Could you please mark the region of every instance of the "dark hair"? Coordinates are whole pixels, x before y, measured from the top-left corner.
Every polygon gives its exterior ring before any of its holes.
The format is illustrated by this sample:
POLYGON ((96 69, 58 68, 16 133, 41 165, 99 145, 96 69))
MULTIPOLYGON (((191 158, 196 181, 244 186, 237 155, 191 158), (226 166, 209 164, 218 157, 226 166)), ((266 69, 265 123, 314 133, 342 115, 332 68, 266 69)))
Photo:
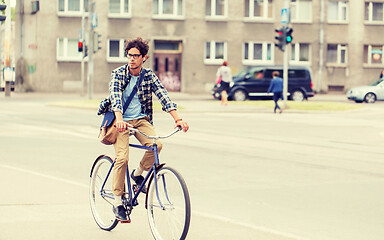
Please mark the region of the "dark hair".
POLYGON ((137 48, 142 56, 147 55, 147 54, 149 50, 149 45, 148 41, 144 40, 140 37, 136 37, 138 38, 132 40, 128 39, 125 42, 125 50, 124 48, 125 56, 129 55, 128 54, 128 51, 133 48, 137 48))
POLYGON ((279 72, 278 71, 274 71, 272 74, 273 77, 280 76, 279 72))
POLYGON ((224 66, 228 66, 228 61, 224 61, 222 65, 224 66))

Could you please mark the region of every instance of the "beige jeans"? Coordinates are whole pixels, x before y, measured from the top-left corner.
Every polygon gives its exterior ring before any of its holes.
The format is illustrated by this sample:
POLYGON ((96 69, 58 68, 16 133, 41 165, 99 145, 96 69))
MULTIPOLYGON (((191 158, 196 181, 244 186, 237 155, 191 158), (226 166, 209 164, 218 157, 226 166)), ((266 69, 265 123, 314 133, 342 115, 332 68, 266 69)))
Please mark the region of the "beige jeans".
MULTIPOLYGON (((124 191, 125 181, 126 172, 129 158, 129 130, 122 132, 118 132, 117 139, 114 145, 116 157, 116 161, 113 170, 113 179, 112 186, 114 195, 119 196, 123 195, 124 191)), ((150 136, 156 135, 153 126, 144 118, 140 118, 142 119, 137 119, 128 121, 133 127, 150 136)), ((140 163, 141 168, 146 171, 150 169, 154 162, 154 152, 149 150, 145 152, 145 153, 140 163)), ((134 135, 143 146, 152 147, 153 145, 153 140, 146 138, 138 133, 134 135)), ((162 148, 162 143, 157 140, 158 153, 162 148)))

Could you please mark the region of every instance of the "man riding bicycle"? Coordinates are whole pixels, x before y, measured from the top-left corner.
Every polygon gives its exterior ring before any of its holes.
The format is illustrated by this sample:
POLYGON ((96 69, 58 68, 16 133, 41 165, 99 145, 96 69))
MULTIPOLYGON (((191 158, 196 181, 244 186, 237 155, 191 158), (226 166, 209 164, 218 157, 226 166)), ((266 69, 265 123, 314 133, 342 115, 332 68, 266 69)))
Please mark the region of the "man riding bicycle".
MULTIPOLYGON (((154 72, 150 69, 145 69, 141 66, 148 58, 147 54, 149 49, 148 42, 139 37, 137 39, 131 40, 127 40, 125 48, 125 54, 128 59, 128 64, 122 66, 112 71, 109 87, 110 97, 109 95, 110 102, 109 109, 114 112, 116 120, 115 125, 118 132, 116 141, 114 146, 116 157, 116 162, 113 168, 113 176, 112 187, 115 198, 113 210, 116 218, 123 221, 127 220, 126 211, 122 203, 122 196, 124 193, 125 177, 129 156, 129 132, 128 127, 135 128, 148 135, 156 135, 153 124, 152 92, 157 96, 162 106, 163 111, 170 113, 174 120, 177 128, 179 125, 186 133, 189 128, 188 124, 180 118, 177 112, 177 105, 171 101, 166 90, 154 72), (123 106, 133 91, 137 91, 133 96, 125 112, 123 112, 123 106)), ((154 162, 154 153, 151 151, 146 151, 138 167, 131 172, 131 177, 140 188, 144 178, 142 175, 143 171, 148 171, 154 162)), ((152 147, 153 141, 137 134, 135 136, 142 145, 152 147)), ((161 142, 157 139, 158 153, 162 148, 161 142)), ((146 193, 146 187, 143 185, 142 192, 146 193)), ((102 106, 99 111, 103 111, 102 106)))

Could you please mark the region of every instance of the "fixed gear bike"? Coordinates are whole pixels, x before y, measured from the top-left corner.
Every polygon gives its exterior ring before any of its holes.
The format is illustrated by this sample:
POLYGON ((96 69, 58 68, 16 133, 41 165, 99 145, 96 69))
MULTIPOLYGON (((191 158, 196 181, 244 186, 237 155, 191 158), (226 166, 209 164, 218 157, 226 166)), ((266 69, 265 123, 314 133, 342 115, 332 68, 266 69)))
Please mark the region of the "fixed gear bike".
MULTIPOLYGON (((130 215, 134 207, 138 205, 138 197, 141 193, 142 188, 148 181, 147 193, 145 199, 145 206, 150 227, 153 237, 158 240, 177 239, 185 239, 189 229, 191 214, 191 206, 189 194, 186 184, 180 173, 171 167, 159 162, 156 140, 170 137, 181 130, 179 126, 175 131, 165 136, 149 136, 136 129, 128 128, 134 134, 140 134, 150 139, 153 139, 153 146, 151 147, 133 144, 129 144, 130 147, 146 150, 154 151, 155 161, 145 177, 141 186, 139 187, 135 184, 131 184, 129 169, 127 165, 125 193, 122 195, 123 204, 126 210, 128 220, 120 222, 127 223, 131 222, 130 215)), ((100 155, 94 162, 91 170, 90 179, 90 204, 93 217, 97 225, 102 229, 108 231, 114 229, 119 222, 112 211, 114 198, 112 190, 112 170, 115 162, 111 157, 104 155, 100 155)))

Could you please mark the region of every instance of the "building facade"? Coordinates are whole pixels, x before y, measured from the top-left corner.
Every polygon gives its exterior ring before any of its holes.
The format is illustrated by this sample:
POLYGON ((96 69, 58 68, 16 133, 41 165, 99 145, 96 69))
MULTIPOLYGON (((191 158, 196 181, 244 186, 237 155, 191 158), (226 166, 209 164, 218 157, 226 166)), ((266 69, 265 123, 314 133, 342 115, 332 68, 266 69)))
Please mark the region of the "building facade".
MULTIPOLYGON (((124 40, 140 36, 150 42, 150 57, 143 67, 153 68, 169 91, 178 91, 194 93, 206 91, 207 85, 215 81, 217 68, 222 64, 223 60, 228 60, 231 68, 235 72, 246 66, 259 65, 283 65, 283 53, 275 47, 275 29, 281 27, 281 12, 288 4, 291 14, 291 21, 290 25, 293 29, 293 41, 286 49, 289 53, 289 65, 307 65, 311 70, 313 81, 313 87, 316 92, 345 91, 350 87, 367 84, 377 79, 384 66, 383 54, 384 46, 384 0, 224 0, 93 0, 97 17, 96 31, 101 34, 101 49, 94 54, 93 88, 95 92, 107 92, 110 74, 113 69, 128 62, 124 55, 124 40)), ((88 0, 63 0, 41 1, 39 11, 35 12, 32 8, 34 0, 18 0, 16 7, 16 36, 15 47, 16 75, 25 82, 29 82, 33 90, 47 92, 81 91, 83 85, 81 81, 81 66, 82 54, 78 52, 79 31, 82 27, 82 10, 84 5, 88 10, 88 0)), ((88 66, 85 62, 85 73, 88 66)))

